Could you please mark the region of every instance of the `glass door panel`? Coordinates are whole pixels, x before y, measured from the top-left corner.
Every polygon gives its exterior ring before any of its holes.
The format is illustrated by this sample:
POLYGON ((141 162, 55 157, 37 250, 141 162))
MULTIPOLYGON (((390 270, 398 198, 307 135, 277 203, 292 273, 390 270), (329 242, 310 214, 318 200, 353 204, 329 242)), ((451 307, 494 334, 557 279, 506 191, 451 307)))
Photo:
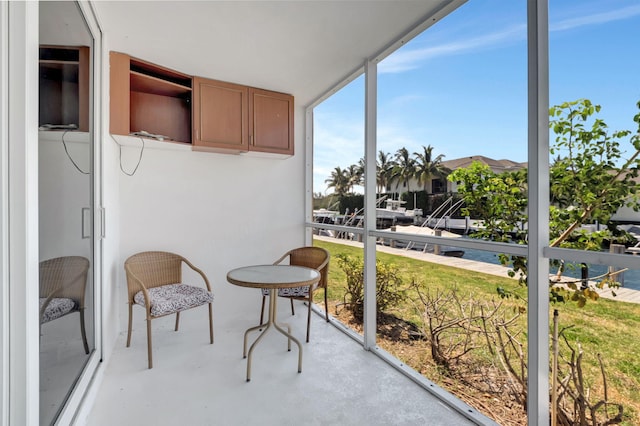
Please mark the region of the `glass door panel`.
POLYGON ((93 150, 91 126, 90 76, 93 39, 77 2, 40 2, 39 117, 39 225, 40 289, 40 425, 54 424, 95 348, 94 326, 93 237, 93 150))

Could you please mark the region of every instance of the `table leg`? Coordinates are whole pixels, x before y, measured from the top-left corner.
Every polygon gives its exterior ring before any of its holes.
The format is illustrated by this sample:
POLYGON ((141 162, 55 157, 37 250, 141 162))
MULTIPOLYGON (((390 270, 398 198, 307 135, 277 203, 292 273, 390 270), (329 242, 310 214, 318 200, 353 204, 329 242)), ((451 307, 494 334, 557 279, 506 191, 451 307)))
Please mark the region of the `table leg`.
POLYGON ((298 373, 301 373, 302 365, 302 347, 300 342, 293 336, 289 333, 288 333, 283 329, 276 323, 274 321, 274 327, 280 332, 289 338, 289 349, 288 349, 290 352, 290 341, 293 340, 297 345, 299 349, 298 364, 298 373))
MULTIPOLYGON (((299 350, 298 363, 298 373, 300 373, 302 368, 302 348, 301 344, 291 333, 291 327, 287 324, 285 324, 287 328, 286 332, 281 326, 277 324, 276 319, 276 311, 275 307, 276 305, 274 300, 273 305, 273 315, 271 319, 272 323, 277 331, 278 331, 284 335, 288 338, 288 350, 291 351, 291 341, 293 340, 297 345, 299 350)), ((274 297, 274 299, 277 299, 277 294, 276 290, 270 290, 274 295, 269 297, 274 297)), ((271 316, 271 310, 270 313, 271 316)))
POLYGON ((277 289, 270 289, 269 302, 269 314, 268 323, 250 328, 245 333, 244 339, 243 356, 247 358, 247 376, 246 380, 250 382, 251 366, 251 359, 252 353, 255 347, 272 325, 281 333, 285 335, 288 339, 288 350, 291 351, 291 339, 295 342, 299 348, 298 371, 300 374, 302 367, 302 347, 300 343, 291 333, 291 329, 289 325, 285 324, 287 328, 288 332, 286 331, 276 323, 277 293, 277 289), (248 332, 264 327, 264 329, 258 337, 252 344, 249 349, 248 356, 246 355, 246 348, 248 332))
POLYGON ((252 327, 246 330, 244 334, 243 356, 243 358, 247 358, 247 350, 246 352, 248 338, 248 334, 253 331, 259 329, 264 328, 264 329, 261 333, 256 341, 266 332, 269 327, 270 329, 270 323, 265 323, 267 324, 262 324, 258 326, 252 327))
MULTIPOLYGON (((248 336, 250 332, 257 330, 261 330, 261 335, 265 333, 268 328, 270 328, 272 323, 268 322, 257 326, 252 327, 246 330, 244 334, 243 354, 243 358, 247 358, 247 352, 246 347, 247 349, 248 336), (264 327, 264 331, 262 330, 264 327)), ((291 327, 288 323, 278 324, 279 327, 286 326, 287 330, 286 336, 289 337, 288 342, 288 351, 292 350, 291 349, 290 339, 291 335, 291 327)), ((275 323, 274 324, 275 327, 275 323)))

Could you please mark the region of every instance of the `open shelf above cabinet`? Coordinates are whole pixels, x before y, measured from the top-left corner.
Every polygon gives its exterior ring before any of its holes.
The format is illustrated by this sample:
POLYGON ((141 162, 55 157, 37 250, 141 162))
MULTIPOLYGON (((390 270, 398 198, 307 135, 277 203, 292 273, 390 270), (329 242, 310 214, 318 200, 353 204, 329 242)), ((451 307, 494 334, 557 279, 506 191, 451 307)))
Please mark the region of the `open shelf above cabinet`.
POLYGON ((189 87, 171 82, 155 77, 133 71, 131 71, 130 78, 131 91, 141 92, 163 96, 182 98, 191 93, 191 87, 189 87))
POLYGON ((75 125, 78 130, 89 131, 89 61, 90 49, 86 46, 64 46, 42 45, 39 50, 39 126, 48 125, 75 125))
POLYGON ((191 76, 146 62, 118 52, 110 52, 110 97, 110 133, 120 135, 128 135, 135 132, 145 131, 149 133, 166 136, 166 140, 191 143, 191 76))

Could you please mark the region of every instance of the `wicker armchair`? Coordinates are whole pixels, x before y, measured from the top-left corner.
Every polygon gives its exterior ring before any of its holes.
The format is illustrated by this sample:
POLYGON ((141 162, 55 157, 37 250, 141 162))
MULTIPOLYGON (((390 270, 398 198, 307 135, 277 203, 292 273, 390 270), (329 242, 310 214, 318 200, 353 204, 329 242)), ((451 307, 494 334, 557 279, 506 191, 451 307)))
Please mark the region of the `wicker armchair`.
MULTIPOLYGON (((319 288, 324 288, 324 294, 325 316, 328 323, 329 319, 328 315, 327 292, 327 278, 329 266, 330 255, 328 251, 322 248, 316 247, 301 247, 289 251, 273 264, 277 265, 289 258, 289 265, 309 267, 318 270, 321 275, 320 279, 317 285, 310 289, 309 286, 304 287, 288 288, 278 289, 278 297, 286 297, 290 299, 291 305, 292 315, 295 315, 293 300, 302 300, 308 302, 308 312, 306 342, 309 342, 309 337, 311 313, 311 306, 313 302, 313 292, 319 288)), ((260 319, 260 324, 263 324, 265 300, 269 293, 269 289, 262 289, 262 303, 260 319)))
POLYGON ((126 347, 130 346, 132 326, 132 309, 134 304, 142 306, 146 310, 147 328, 148 358, 148 369, 153 368, 152 355, 152 343, 151 320, 176 313, 175 331, 178 331, 180 312, 189 309, 206 304, 209 304, 209 324, 210 344, 214 343, 212 306, 213 296, 209 281, 204 273, 185 258, 179 255, 167 252, 155 251, 149 251, 133 255, 126 260, 124 265, 126 273, 128 289, 129 314, 128 333, 126 347), (201 276, 207 289, 182 283, 182 267, 183 263, 201 276))
POLYGON ((85 308, 85 294, 88 272, 90 264, 89 260, 80 256, 68 256, 49 259, 39 263, 39 292, 40 314, 40 325, 60 318, 74 312, 79 312, 81 333, 85 353, 89 355, 89 348, 85 328, 84 312, 85 308))

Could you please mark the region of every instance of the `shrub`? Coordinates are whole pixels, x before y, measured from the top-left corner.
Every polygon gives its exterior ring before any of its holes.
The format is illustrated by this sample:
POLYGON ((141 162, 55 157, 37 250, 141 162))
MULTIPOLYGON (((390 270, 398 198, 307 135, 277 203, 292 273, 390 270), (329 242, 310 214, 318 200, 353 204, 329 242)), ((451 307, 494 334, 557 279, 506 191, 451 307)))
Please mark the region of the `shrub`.
MULTIPOLYGON (((392 264, 386 264, 377 259, 376 264, 376 306, 377 312, 381 312, 399 305, 406 297, 406 289, 403 288, 403 279, 401 278, 399 268, 392 264)), ((364 306, 364 263, 362 259, 358 258, 353 258, 343 254, 336 256, 338 264, 346 275, 346 290, 343 299, 343 305, 352 311, 355 318, 362 321, 364 306)))

